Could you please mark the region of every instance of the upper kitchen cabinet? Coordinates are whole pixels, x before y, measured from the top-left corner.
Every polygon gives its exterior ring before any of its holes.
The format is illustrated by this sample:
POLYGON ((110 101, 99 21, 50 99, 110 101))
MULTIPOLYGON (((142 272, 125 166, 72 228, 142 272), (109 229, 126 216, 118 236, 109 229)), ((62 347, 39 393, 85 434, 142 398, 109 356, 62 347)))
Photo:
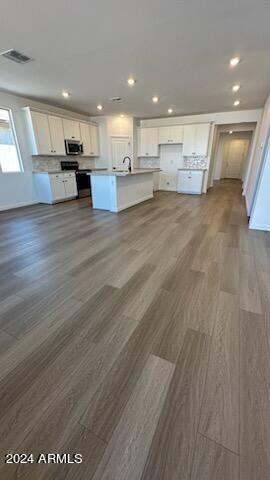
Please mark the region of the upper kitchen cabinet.
POLYGON ((54 116, 31 110, 28 107, 24 109, 26 114, 27 122, 32 150, 32 155, 65 155, 65 149, 63 128, 62 119, 54 116))
POLYGON ((91 143, 90 156, 99 156, 99 145, 98 126, 96 125, 90 124, 90 139, 91 143))
POLYGON ((91 145, 90 132, 89 124, 85 123, 80 123, 80 137, 83 147, 83 156, 90 156, 91 149, 91 145))
POLYGON ((53 154, 53 149, 51 144, 51 140, 49 126, 48 115, 33 111, 27 112, 29 121, 29 127, 32 132, 31 138, 32 142, 32 155, 49 155, 53 154))
POLYGON ((49 129, 50 130, 51 144, 53 152, 52 153, 59 155, 66 155, 64 138, 63 123, 62 118, 50 115, 48 115, 49 129))
POLYGON ((139 128, 138 131, 138 157, 157 157, 159 156, 158 147, 158 129, 155 127, 150 127, 148 128, 139 128))
POLYGON ((98 131, 98 127, 95 125, 84 123, 80 123, 80 138, 83 145, 83 156, 92 156, 94 157, 99 156, 99 150, 98 131))
POLYGON ((210 123, 206 124, 202 124, 186 125, 184 126, 183 147, 183 156, 207 156, 209 139, 210 127, 210 123))
POLYGON ((75 121, 76 120, 66 119, 64 117, 63 121, 64 135, 65 139, 74 139, 80 141, 80 127, 79 122, 75 121))
POLYGON ((159 127, 158 132, 158 143, 161 144, 179 144, 183 143, 183 126, 177 125, 173 125, 175 126, 169 126, 159 127))

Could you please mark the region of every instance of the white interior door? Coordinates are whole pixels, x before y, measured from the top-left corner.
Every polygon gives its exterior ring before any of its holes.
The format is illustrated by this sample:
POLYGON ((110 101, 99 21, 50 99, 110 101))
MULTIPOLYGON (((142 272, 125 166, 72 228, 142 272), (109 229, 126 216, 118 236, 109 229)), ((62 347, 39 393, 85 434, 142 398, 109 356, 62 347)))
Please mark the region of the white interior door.
POLYGON ((243 166, 248 152, 249 143, 249 139, 237 139, 226 142, 224 146, 223 165, 223 171, 222 178, 230 178, 241 179, 242 177, 243 166))
POLYGON ((123 160, 125 156, 130 156, 131 154, 131 142, 129 137, 112 137, 111 140, 112 162, 112 168, 121 169, 123 169, 124 165, 123 164, 123 160))

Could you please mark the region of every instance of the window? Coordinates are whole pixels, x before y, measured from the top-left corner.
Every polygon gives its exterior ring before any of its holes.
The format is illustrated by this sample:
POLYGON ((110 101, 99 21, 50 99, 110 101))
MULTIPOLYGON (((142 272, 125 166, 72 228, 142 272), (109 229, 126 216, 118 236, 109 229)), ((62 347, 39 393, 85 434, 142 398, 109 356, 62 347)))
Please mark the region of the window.
POLYGON ((9 110, 0 108, 0 171, 5 172, 18 172, 22 171, 22 167, 15 134, 11 113, 9 110))

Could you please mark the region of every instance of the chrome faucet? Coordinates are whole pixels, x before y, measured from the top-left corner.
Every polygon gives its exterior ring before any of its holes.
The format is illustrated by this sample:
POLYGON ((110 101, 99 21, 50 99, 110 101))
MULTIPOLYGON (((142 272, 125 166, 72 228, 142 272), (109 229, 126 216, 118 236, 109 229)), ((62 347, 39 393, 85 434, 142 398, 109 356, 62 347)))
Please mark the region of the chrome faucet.
POLYGON ((129 163, 128 164, 128 169, 130 173, 131 171, 131 158, 129 156, 125 156, 123 160, 123 165, 125 162, 127 158, 129 163))

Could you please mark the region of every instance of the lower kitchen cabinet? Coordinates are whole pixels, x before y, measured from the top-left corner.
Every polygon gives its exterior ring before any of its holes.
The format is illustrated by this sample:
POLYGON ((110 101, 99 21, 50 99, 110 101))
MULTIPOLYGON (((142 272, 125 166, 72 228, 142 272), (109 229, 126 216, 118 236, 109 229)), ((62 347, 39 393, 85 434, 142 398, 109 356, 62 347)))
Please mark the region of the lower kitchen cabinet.
POLYGON ((202 192, 203 186, 204 170, 179 170, 177 176, 177 193, 194 194, 201 194, 202 192))
POLYGON ((55 173, 41 172, 34 174, 34 179, 37 197, 38 201, 41 203, 51 204, 71 199, 76 198, 78 194, 75 174, 74 172, 66 173, 55 173))

